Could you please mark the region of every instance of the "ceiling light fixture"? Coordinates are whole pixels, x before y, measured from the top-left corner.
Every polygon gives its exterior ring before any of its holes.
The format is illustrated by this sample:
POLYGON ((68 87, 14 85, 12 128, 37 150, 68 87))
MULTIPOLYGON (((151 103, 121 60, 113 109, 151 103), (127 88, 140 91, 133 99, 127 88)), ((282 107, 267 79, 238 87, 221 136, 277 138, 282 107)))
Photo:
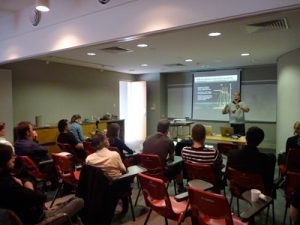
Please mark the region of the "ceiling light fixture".
POLYGON ((144 48, 144 47, 148 47, 148 45, 144 43, 140 43, 142 44, 137 44, 137 47, 144 48))
POLYGON ((219 36, 222 34, 219 32, 212 32, 208 34, 210 37, 214 37, 219 36))
POLYGON ((141 64, 142 67, 147 67, 149 65, 147 64, 141 64))
POLYGON ((47 12, 50 11, 49 4, 49 0, 36 0, 36 4, 35 8, 39 11, 43 12, 47 12))
POLYGON ((95 56, 97 54, 93 52, 88 52, 87 55, 90 56, 95 56))
POLYGON ((190 59, 186 59, 185 62, 192 62, 194 60, 190 59))
POLYGON ((241 56, 249 56, 251 54, 247 53, 241 53, 241 56))

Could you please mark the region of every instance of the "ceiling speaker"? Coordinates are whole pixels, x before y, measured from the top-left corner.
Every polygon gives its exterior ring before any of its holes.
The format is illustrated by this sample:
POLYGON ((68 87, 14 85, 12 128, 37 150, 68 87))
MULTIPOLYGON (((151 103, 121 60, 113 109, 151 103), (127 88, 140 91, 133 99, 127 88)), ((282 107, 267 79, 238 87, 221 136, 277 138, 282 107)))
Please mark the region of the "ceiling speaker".
POLYGON ((106 4, 111 0, 97 0, 100 2, 98 3, 106 4))

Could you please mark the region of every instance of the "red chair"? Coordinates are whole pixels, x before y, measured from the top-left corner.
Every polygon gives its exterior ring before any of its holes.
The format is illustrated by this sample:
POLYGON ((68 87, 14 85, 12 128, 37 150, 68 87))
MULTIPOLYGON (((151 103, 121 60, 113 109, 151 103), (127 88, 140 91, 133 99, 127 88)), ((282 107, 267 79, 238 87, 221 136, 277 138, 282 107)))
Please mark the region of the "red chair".
POLYGON ((177 202, 173 196, 169 196, 163 180, 150 176, 143 174, 138 174, 138 178, 141 186, 145 201, 146 205, 150 210, 143 225, 146 225, 148 221, 151 214, 152 210, 156 211, 161 216, 165 217, 165 222, 167 225, 167 219, 175 220, 179 224, 183 221, 186 214, 189 211, 188 202, 186 201, 177 202))
POLYGON ((297 187, 300 183, 300 173, 294 172, 290 172, 288 171, 286 175, 285 192, 286 205, 285 210, 283 222, 284 225, 285 223, 287 212, 287 210, 290 205, 293 195, 297 187))
POLYGON ((219 142, 217 145, 217 149, 218 149, 220 153, 226 156, 227 156, 229 151, 232 150, 237 150, 241 148, 241 145, 236 144, 232 143, 225 143, 219 142))
POLYGON ((91 146, 91 142, 87 141, 83 141, 84 150, 87 156, 95 152, 95 149, 91 146))
POLYGON ((186 170, 188 179, 190 180, 195 179, 199 179, 204 180, 214 185, 213 190, 215 192, 219 193, 221 188, 222 178, 221 169, 216 168, 213 164, 209 164, 193 163, 186 160, 184 162, 184 166, 186 170))
MULTIPOLYGON (((153 177, 163 180, 163 182, 167 184, 167 189, 168 187, 170 178, 167 178, 164 173, 164 166, 161 161, 159 156, 154 154, 146 154, 142 153, 137 155, 137 160, 139 165, 147 169, 148 170, 144 173, 146 174, 153 177)), ((172 176, 171 180, 174 180, 174 188, 175 194, 177 193, 176 188, 176 184, 175 177, 173 178, 172 176)), ((141 189, 140 187, 135 203, 135 207, 137 205, 138 199, 140 195, 141 189)))
POLYGON ((191 205, 192 217, 193 224, 202 225, 202 224, 209 225, 232 225, 236 224, 241 225, 245 225, 249 222, 242 222, 240 218, 236 216, 231 214, 230 207, 226 198, 222 195, 217 194, 208 192, 198 189, 192 188, 194 187, 189 187, 188 189, 190 205, 191 205))
POLYGON ((67 152, 71 154, 72 154, 72 161, 77 164, 84 164, 85 162, 86 161, 82 158, 78 157, 78 152, 77 154, 76 149, 73 148, 70 144, 66 143, 57 143, 57 144, 59 147, 63 152, 67 152))
POLYGON ((55 168, 60 179, 60 184, 57 190, 50 206, 50 208, 52 207, 58 195, 62 188, 65 183, 70 185, 76 188, 78 184, 80 176, 80 171, 74 171, 74 166, 68 157, 64 155, 62 155, 58 153, 54 154, 53 152, 52 157, 54 161, 55 168))
MULTIPOLYGON (((43 189, 46 190, 46 185, 48 178, 48 174, 42 173, 37 165, 27 156, 18 156, 22 161, 22 168, 26 174, 30 176, 36 184, 37 186, 39 182, 43 184, 43 189)), ((51 160, 50 163, 52 163, 51 160)))
POLYGON ((230 167, 228 167, 226 172, 227 174, 227 179, 229 180, 230 184, 230 189, 231 195, 230 206, 232 203, 233 197, 237 197, 237 205, 238 215, 239 213, 239 198, 241 198, 244 191, 252 189, 258 189, 263 193, 265 193, 264 181, 261 175, 250 173, 245 173, 230 167))

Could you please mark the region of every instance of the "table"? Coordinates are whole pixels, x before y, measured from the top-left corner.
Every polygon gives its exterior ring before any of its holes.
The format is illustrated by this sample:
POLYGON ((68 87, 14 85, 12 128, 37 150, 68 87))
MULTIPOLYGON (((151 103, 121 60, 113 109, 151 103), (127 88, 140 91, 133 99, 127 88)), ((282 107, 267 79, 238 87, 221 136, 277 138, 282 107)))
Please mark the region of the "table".
MULTIPOLYGON (((254 202, 251 201, 251 190, 247 190, 242 194, 242 198, 248 202, 249 204, 250 202, 251 207, 250 207, 242 213, 241 212, 240 218, 241 216, 242 221, 247 221, 251 219, 255 219, 253 218, 264 209, 270 205, 273 201, 274 200, 270 197, 265 195, 266 199, 267 200, 263 200, 260 198, 259 197, 258 201, 254 202)), ((273 219, 274 221, 274 218, 273 219)))
POLYGON ((175 166, 177 164, 181 163, 183 160, 181 156, 176 156, 175 154, 174 159, 173 161, 169 161, 169 159, 166 163, 166 165, 169 167, 175 166))
POLYGON ((188 135, 190 138, 191 125, 194 123, 190 121, 186 121, 188 122, 171 122, 170 125, 171 129, 173 127, 175 127, 176 131, 176 135, 175 139, 176 139, 180 137, 183 139, 184 139, 184 137, 181 131, 181 135, 179 135, 179 129, 177 128, 182 127, 188 127, 189 130, 188 135))
POLYGON ((127 172, 119 177, 117 180, 120 180, 134 177, 135 176, 140 173, 147 171, 147 169, 143 167, 136 165, 132 165, 134 166, 131 166, 127 168, 127 172))
POLYGON ((207 135, 206 138, 207 141, 213 141, 222 142, 226 142, 242 144, 246 144, 246 141, 245 136, 241 136, 240 138, 236 139, 229 137, 224 137, 220 134, 216 134, 214 135, 207 135))

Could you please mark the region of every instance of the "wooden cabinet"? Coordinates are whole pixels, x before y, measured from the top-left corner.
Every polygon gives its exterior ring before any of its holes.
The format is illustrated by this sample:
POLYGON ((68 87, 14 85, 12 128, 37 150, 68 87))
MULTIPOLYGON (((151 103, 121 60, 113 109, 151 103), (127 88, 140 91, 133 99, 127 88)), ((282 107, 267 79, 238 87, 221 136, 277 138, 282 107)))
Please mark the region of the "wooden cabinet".
MULTIPOLYGON (((49 150, 49 153, 60 152, 60 150, 56 143, 57 143, 57 138, 59 134, 58 128, 55 126, 50 126, 52 127, 47 127, 35 128, 36 131, 38 135, 37 139, 40 144, 44 145, 46 144, 49 150)), ((98 128, 101 132, 102 131, 106 129, 110 123, 118 123, 120 126, 120 140, 124 140, 125 135, 124 126, 124 120, 103 120, 99 122, 98 128)), ((82 125, 84 137, 91 137, 91 134, 95 132, 96 130, 96 124, 94 123, 86 123, 82 124, 82 125)))

